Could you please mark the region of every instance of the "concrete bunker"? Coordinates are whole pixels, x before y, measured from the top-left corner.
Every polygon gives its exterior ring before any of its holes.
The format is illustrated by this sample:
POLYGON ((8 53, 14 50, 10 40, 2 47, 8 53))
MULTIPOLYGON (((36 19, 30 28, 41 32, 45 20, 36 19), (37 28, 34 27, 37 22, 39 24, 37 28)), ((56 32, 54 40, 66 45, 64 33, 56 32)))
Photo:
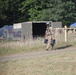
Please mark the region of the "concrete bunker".
POLYGON ((52 27, 55 28, 61 28, 62 27, 62 23, 60 22, 44 21, 36 21, 32 22, 27 22, 17 23, 13 24, 14 29, 14 33, 18 33, 17 37, 12 38, 15 39, 19 39, 23 40, 24 38, 27 39, 32 39, 38 37, 44 37, 47 25, 45 24, 48 22, 50 22, 52 27), (19 32, 20 32, 20 33, 19 34, 19 32), (18 37, 19 36, 21 37, 18 37))

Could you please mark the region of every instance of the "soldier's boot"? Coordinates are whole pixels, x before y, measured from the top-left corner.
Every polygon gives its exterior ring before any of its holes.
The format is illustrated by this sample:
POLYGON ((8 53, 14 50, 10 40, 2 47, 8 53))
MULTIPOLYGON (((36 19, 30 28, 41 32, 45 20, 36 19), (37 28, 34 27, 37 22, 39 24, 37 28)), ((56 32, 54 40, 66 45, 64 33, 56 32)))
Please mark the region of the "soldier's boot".
POLYGON ((44 50, 48 51, 48 49, 46 49, 44 50))
POLYGON ((54 44, 51 44, 51 48, 52 46, 51 50, 53 50, 54 44))

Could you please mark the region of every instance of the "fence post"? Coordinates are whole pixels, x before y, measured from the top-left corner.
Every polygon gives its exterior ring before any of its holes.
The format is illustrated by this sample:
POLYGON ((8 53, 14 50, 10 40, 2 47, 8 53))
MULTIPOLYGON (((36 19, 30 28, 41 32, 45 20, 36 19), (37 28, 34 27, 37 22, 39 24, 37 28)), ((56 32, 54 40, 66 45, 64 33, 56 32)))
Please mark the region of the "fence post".
POLYGON ((67 26, 65 25, 64 29, 65 27, 65 42, 67 42, 67 26))

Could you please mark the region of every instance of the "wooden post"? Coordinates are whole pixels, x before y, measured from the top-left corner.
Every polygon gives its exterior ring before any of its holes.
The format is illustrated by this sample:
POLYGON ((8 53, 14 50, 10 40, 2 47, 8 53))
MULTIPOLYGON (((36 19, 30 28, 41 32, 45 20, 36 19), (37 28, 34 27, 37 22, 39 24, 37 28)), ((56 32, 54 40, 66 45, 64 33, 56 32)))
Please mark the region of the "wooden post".
POLYGON ((65 42, 67 42, 67 26, 65 24, 65 42))

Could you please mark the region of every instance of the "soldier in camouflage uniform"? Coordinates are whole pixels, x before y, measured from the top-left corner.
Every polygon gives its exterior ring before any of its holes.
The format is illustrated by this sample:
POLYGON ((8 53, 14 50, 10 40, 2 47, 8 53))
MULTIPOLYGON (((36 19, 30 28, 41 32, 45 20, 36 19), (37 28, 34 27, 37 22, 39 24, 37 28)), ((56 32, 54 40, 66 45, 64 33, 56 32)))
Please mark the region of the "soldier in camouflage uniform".
POLYGON ((47 31, 46 30, 46 34, 45 34, 48 40, 47 43, 46 49, 48 52, 49 46, 50 48, 51 41, 53 36, 52 27, 49 27, 47 31))

